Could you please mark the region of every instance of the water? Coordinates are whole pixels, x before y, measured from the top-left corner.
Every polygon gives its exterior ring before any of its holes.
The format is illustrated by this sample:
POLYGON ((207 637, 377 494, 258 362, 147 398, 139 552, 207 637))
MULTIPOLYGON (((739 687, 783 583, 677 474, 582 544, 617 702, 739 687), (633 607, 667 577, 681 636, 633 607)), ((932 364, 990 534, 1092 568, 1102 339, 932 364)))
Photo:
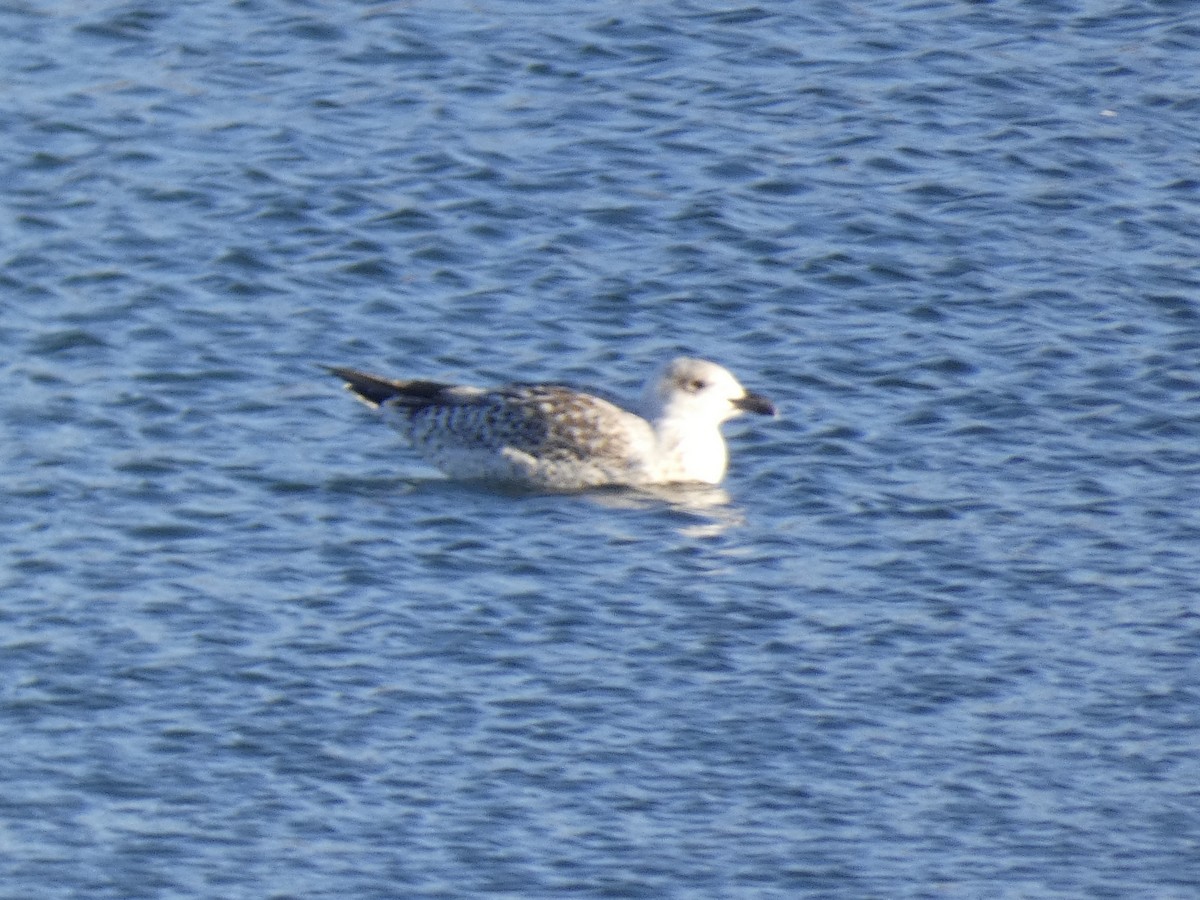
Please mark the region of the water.
POLYGON ((1 12, 0 217, 6 561, 0 588, 0 896, 16 898, 326 897, 1194 897, 1200 887, 1200 618, 1197 614, 1200 164, 1200 25, 1189 2, 1047 3, 300 4, 271 1, 233 4, 7 4, 1 12), (781 421, 734 423, 731 474, 721 489, 542 497, 453 485, 423 466, 317 367, 322 363, 484 383, 515 377, 638 386, 649 368, 679 351, 717 359, 784 408, 781 421))

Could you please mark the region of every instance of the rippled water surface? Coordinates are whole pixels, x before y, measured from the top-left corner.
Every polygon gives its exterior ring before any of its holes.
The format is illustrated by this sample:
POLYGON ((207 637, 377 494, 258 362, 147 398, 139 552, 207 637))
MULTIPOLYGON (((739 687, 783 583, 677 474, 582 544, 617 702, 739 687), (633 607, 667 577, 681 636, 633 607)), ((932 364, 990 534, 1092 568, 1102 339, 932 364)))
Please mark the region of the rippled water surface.
POLYGON ((5 562, 0 578, 0 896, 16 898, 325 897, 1195 897, 1200 889, 1200 21, 1191 2, 778 2, 743 6, 702 3, 99 3, 0 6, 0 282, 5 562), (420 463, 318 368, 322 363, 465 381, 560 378, 631 394, 662 359, 683 350, 719 360, 783 408, 780 420, 732 423, 732 471, 722 488, 539 496, 450 483, 420 463))

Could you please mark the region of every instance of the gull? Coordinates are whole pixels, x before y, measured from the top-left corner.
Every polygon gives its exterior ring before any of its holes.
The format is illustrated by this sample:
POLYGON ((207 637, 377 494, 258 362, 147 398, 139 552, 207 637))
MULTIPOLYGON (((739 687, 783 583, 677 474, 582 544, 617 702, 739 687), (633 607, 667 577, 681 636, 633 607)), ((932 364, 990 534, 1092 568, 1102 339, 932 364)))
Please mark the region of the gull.
POLYGON ((497 481, 538 489, 569 491, 609 485, 637 486, 693 482, 717 485, 725 474, 729 455, 719 426, 743 412, 775 416, 775 407, 763 396, 747 391, 727 369, 703 359, 683 357, 670 361, 647 384, 638 403, 622 405, 595 392, 559 384, 514 383, 489 389, 424 380, 393 380, 342 367, 328 367, 358 399, 378 410, 422 458, 452 478, 497 481))

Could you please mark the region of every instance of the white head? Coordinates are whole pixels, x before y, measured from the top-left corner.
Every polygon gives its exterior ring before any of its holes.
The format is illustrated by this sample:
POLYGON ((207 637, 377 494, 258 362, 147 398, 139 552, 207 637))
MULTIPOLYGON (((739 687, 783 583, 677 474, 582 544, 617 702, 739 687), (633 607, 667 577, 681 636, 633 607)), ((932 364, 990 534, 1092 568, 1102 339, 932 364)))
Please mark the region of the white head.
POLYGON ((717 483, 723 477, 727 461, 727 451, 719 430, 721 423, 745 411, 774 416, 775 408, 765 397, 748 392, 729 371, 714 363, 694 358, 678 358, 670 362, 647 386, 643 399, 643 413, 654 426, 666 461, 670 468, 663 480, 694 481, 717 483))
POLYGON ((696 358, 681 357, 673 360, 647 385, 643 401, 646 417, 658 424, 666 420, 687 420, 717 426, 723 422, 746 411, 767 415, 775 415, 775 408, 765 397, 748 392, 728 370, 714 363, 696 358))

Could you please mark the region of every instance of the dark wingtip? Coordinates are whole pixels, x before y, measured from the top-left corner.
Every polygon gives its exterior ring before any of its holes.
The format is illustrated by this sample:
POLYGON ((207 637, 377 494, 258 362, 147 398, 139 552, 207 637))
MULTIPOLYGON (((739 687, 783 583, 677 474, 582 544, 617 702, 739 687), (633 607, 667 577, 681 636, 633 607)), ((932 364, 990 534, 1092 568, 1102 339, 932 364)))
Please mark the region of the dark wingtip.
POLYGON ((332 366, 322 366, 326 371, 344 381, 346 387, 366 402, 377 406, 390 399, 400 393, 398 386, 394 382, 349 368, 332 366))

